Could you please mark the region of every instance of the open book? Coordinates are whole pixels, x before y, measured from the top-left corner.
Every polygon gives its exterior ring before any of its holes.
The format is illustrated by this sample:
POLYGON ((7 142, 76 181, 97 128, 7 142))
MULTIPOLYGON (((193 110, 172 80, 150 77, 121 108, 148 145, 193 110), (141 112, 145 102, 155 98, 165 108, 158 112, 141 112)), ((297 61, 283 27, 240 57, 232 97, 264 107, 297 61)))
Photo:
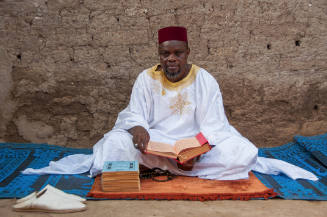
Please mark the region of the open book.
POLYGON ((150 141, 147 146, 146 153, 157 155, 174 159, 178 162, 182 164, 187 161, 196 157, 204 153, 205 153, 211 149, 211 146, 206 139, 202 134, 203 133, 200 133, 194 137, 187 138, 176 141, 174 145, 169 144, 160 142, 150 141))

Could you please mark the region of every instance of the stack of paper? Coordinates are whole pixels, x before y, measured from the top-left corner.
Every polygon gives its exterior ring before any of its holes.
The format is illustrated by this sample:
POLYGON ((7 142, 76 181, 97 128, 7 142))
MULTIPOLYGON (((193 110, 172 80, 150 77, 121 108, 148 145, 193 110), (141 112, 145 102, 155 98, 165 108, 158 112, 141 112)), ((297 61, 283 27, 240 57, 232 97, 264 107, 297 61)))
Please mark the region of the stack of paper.
POLYGON ((140 190, 139 166, 138 161, 105 161, 103 169, 101 179, 102 190, 105 191, 115 192, 138 191, 140 190))

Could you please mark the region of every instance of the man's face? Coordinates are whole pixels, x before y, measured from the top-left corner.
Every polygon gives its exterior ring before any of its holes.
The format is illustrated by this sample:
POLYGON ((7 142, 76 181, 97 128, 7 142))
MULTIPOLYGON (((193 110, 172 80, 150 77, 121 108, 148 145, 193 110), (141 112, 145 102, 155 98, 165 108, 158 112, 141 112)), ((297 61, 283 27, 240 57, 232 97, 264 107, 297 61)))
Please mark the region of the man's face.
POLYGON ((159 47, 158 52, 159 50, 160 63, 166 76, 168 80, 172 82, 176 82, 182 79, 187 75, 188 71, 187 59, 190 52, 190 50, 188 47, 186 42, 182 41, 179 41, 174 40, 170 41, 166 41, 160 44, 159 43, 159 47))

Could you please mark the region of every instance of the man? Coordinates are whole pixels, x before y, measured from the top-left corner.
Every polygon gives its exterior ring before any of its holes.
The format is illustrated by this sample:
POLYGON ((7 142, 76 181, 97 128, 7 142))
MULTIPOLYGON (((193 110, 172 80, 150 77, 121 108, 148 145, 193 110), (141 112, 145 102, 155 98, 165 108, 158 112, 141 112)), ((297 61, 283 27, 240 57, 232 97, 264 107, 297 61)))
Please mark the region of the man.
MULTIPOLYGON (((186 77, 189 73, 192 66, 187 63, 188 56, 190 52, 187 42, 186 33, 186 29, 182 28, 171 27, 159 30, 159 45, 158 52, 160 59, 160 65, 157 66, 157 71, 162 71, 164 75, 168 80, 173 83, 178 82, 186 77), (179 40, 168 40, 166 39, 175 35, 179 35, 179 40)), ((150 139, 148 131, 142 126, 135 126, 127 131, 133 135, 133 142, 136 146, 143 154, 150 139)), ((186 170, 191 170, 194 164, 194 160, 190 160, 192 161, 187 162, 182 165, 181 164, 177 164, 181 169, 186 170)), ((173 37, 172 39, 177 39, 173 37)))
POLYGON ((71 174, 89 171, 92 176, 100 174, 105 161, 124 160, 137 160, 143 165, 150 168, 158 167, 180 175, 196 176, 207 179, 228 180, 243 179, 248 178, 249 171, 254 170, 264 173, 275 173, 282 172, 293 178, 305 178, 313 180, 317 179, 314 175, 302 169, 282 161, 257 157, 258 150, 250 141, 243 137, 229 124, 224 112, 222 96, 217 82, 207 71, 193 64, 188 64, 187 60, 190 52, 188 45, 187 32, 184 27, 167 27, 159 30, 158 35, 160 64, 141 72, 134 84, 129 104, 123 111, 119 113, 118 118, 113 129, 109 132, 94 146, 92 155, 75 155, 69 156, 57 162, 52 162, 49 167, 37 170, 28 169, 23 173, 62 173, 71 174), (150 139, 172 144, 177 140, 197 135, 200 131, 213 147, 210 151, 200 156, 197 161, 191 160, 182 166, 167 158, 145 154, 144 152, 150 139))

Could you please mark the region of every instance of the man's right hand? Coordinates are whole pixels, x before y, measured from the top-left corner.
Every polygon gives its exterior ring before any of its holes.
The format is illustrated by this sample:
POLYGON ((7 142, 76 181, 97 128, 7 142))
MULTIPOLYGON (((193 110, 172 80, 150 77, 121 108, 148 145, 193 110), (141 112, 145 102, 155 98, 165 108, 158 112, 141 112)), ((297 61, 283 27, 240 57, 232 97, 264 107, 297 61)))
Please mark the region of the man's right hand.
POLYGON ((131 134, 132 134, 133 138, 133 143, 135 148, 140 150, 143 154, 144 153, 147 147, 148 143, 150 139, 150 136, 146 129, 141 126, 136 126, 132 128, 127 131, 131 134))

